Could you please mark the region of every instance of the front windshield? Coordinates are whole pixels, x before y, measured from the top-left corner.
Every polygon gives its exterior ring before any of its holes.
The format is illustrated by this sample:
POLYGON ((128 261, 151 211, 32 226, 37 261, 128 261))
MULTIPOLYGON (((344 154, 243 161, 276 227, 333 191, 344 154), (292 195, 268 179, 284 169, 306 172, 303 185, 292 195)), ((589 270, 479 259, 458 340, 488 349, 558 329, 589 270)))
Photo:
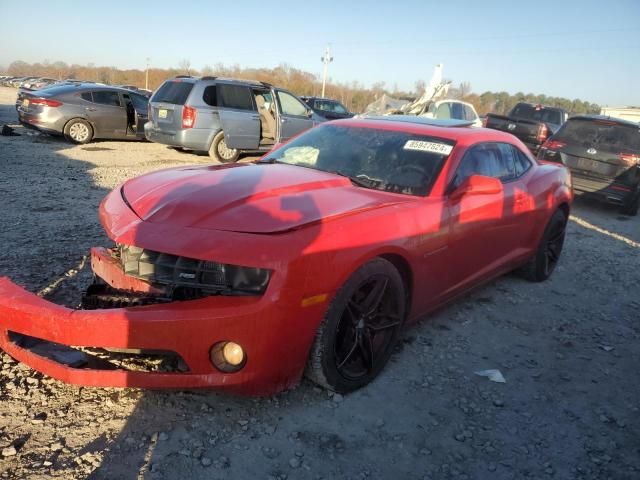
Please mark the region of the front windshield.
POLYGON ((342 114, 347 114, 348 112, 340 103, 333 101, 320 100, 316 100, 315 104, 316 108, 324 111, 342 114))
POLYGON ((522 119, 538 121, 547 123, 558 124, 562 123, 561 118, 560 111, 548 109, 543 107, 536 107, 526 104, 519 104, 513 109, 512 116, 515 118, 522 118, 522 119))
POLYGON ((261 159, 264 163, 284 163, 334 173, 348 177, 358 186, 403 194, 424 196, 428 194, 445 160, 453 148, 453 141, 410 133, 369 128, 343 126, 327 124, 310 130, 289 142, 261 159))

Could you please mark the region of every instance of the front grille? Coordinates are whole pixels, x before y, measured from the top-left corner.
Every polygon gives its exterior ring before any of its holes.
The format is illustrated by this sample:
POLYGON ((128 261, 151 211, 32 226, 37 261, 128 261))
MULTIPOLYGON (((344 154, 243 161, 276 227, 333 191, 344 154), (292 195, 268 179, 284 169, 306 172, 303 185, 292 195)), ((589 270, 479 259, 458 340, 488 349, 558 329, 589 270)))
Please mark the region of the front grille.
POLYGON ((204 261, 147 250, 133 246, 120 245, 119 249, 121 262, 125 274, 153 283, 169 284, 178 286, 199 287, 206 286, 215 290, 224 290, 228 288, 225 273, 225 265, 208 261, 204 261))
POLYGON ((211 294, 215 293, 230 294, 260 294, 265 290, 270 276, 270 271, 262 269, 225 264, 206 260, 202 260, 162 253, 134 246, 120 245, 115 253, 119 255, 124 274, 155 284, 167 285, 173 289, 180 288, 196 289, 200 294, 211 294))
POLYGON ((120 349, 110 349, 91 347, 74 346, 72 347, 39 338, 26 335, 13 331, 7 331, 9 340, 20 348, 39 356, 74 369, 88 369, 112 371, 116 369, 133 372, 164 373, 184 373, 189 372, 189 367, 177 352, 164 350, 120 349))

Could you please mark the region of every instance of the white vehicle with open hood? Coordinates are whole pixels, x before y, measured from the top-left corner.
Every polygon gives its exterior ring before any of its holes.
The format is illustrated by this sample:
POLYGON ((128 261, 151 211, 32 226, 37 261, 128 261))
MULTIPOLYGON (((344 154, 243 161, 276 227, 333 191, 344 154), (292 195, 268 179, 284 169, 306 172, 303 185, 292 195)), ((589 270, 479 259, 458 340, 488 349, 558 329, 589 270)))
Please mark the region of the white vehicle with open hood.
POLYGON ((481 127, 482 123, 473 105, 459 100, 445 98, 449 92, 450 81, 443 80, 443 64, 436 64, 431 78, 422 95, 412 101, 395 99, 385 94, 366 107, 364 116, 395 115, 411 115, 446 120, 459 120, 472 123, 472 127, 481 127))
POLYGON ((441 119, 449 119, 464 120, 473 122, 473 127, 482 127, 482 122, 472 104, 454 99, 445 99, 433 102, 429 106, 427 111, 419 116, 441 119))

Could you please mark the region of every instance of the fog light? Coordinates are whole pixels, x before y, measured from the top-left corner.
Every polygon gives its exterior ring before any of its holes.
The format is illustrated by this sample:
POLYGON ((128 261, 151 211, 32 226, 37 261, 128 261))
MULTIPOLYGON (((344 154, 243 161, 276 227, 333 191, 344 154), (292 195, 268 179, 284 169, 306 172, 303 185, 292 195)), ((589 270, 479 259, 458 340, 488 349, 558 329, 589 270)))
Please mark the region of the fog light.
POLYGON ((227 342, 223 348, 223 356, 226 361, 230 364, 234 366, 240 365, 244 359, 244 353, 240 345, 233 342, 227 342))
POLYGON ((238 371, 243 368, 246 362, 246 355, 242 347, 237 343, 229 341, 216 343, 211 349, 210 354, 211 361, 216 368, 226 373, 232 373, 238 371))

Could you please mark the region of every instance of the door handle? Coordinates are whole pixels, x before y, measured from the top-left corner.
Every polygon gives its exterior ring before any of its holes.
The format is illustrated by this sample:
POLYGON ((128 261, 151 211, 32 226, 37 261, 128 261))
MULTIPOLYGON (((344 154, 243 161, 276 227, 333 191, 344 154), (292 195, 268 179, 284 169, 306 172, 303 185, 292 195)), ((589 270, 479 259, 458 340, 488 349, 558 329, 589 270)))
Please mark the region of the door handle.
POLYGON ((252 119, 260 120, 260 116, 259 115, 256 115, 252 116, 252 119))
POLYGON ((98 109, 90 107, 89 107, 84 108, 88 111, 95 111, 98 109))

